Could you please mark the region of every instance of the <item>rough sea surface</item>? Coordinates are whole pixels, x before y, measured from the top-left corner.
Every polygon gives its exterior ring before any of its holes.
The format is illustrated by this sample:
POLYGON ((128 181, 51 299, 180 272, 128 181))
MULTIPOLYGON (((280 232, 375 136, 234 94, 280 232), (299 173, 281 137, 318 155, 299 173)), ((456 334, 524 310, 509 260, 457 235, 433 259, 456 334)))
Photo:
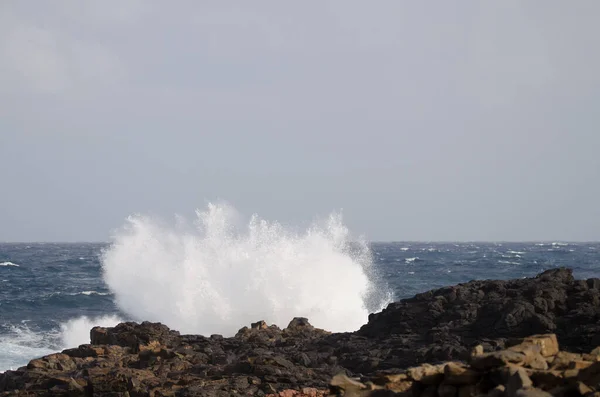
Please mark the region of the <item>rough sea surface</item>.
MULTIPOLYGON (((245 325, 245 319, 235 320, 236 291, 245 289, 243 279, 249 284, 253 282, 247 275, 264 273, 265 269, 258 265, 273 255, 272 250, 265 254, 257 248, 261 244, 245 245, 246 252, 213 260, 220 265, 221 272, 210 272, 211 266, 205 264, 201 273, 195 272, 195 261, 204 262, 187 247, 178 260, 181 266, 164 267, 159 263, 149 265, 142 262, 149 246, 141 245, 132 248, 130 240, 127 253, 106 244, 58 244, 46 243, 0 244, 0 371, 25 365, 30 359, 65 348, 89 342, 89 329, 95 325, 115 325, 118 321, 127 320, 160 320, 177 329, 177 325, 193 327, 204 325, 194 322, 176 322, 197 305, 202 310, 201 299, 220 303, 219 310, 232 312, 234 317, 205 316, 217 330, 221 324, 226 332, 245 325), (239 256, 244 260, 245 276, 237 279, 239 256), (236 281, 227 292, 227 269, 232 269, 231 279, 236 281), (129 284, 124 286, 115 281, 121 271, 129 284), (156 285, 163 285, 168 295, 159 295, 156 285), (180 317, 167 315, 168 310, 180 313, 180 317), (205 296, 196 292, 213 291, 205 296), (174 295, 172 303, 164 297, 174 295), (183 272, 183 277, 176 276, 174 272, 183 272), (139 305, 145 310, 135 311, 139 305)), ((284 265, 281 274, 269 268, 263 278, 275 286, 278 276, 295 298, 288 302, 280 291, 255 304, 254 320, 260 320, 262 307, 270 308, 264 317, 287 318, 305 315, 306 307, 312 307, 315 293, 302 294, 313 279, 343 279, 339 285, 329 281, 330 289, 342 290, 351 305, 360 305, 354 301, 356 288, 364 281, 361 274, 354 275, 356 286, 342 276, 346 265, 351 275, 360 265, 370 267, 365 272, 374 282, 375 290, 392 292, 392 299, 404 298, 430 289, 477 279, 507 279, 534 276, 543 270, 563 266, 572 268, 577 278, 600 277, 600 244, 551 242, 525 243, 368 243, 368 259, 362 251, 360 260, 353 260, 356 253, 340 254, 343 250, 325 249, 322 242, 307 245, 308 237, 297 247, 307 250, 318 250, 318 255, 329 255, 318 267, 304 268, 304 272, 285 278, 289 272, 284 265), (303 299, 308 300, 307 306, 296 303, 303 299)), ((318 298, 334 318, 338 305, 343 313, 339 318, 343 319, 349 309, 341 307, 344 295, 329 303, 327 287, 325 291, 318 298)), ((295 246, 287 240, 280 244, 282 252, 274 263, 282 263, 295 246)), ((301 261, 295 253, 293 266, 303 266, 301 261)), ((240 295, 245 302, 250 295, 240 295)), ((350 321, 346 328, 355 327, 350 321)), ((357 324, 366 322, 362 317, 357 324)))

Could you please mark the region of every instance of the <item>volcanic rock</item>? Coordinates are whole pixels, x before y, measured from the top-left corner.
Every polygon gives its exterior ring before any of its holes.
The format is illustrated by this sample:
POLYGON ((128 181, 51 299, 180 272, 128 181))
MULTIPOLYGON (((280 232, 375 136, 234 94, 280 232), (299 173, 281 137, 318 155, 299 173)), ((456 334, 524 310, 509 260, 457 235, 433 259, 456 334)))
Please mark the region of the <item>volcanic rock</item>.
POLYGON ((503 281, 475 281, 430 291, 391 304, 381 312, 369 316, 369 322, 356 332, 332 333, 313 327, 306 318, 295 317, 284 330, 261 320, 242 328, 234 337, 183 335, 159 323, 123 323, 111 328, 96 327, 91 330, 90 343, 30 361, 27 366, 0 375, 0 396, 28 395, 101 396, 218 396, 241 395, 303 396, 330 393, 443 397, 465 397, 487 395, 499 397, 556 395, 562 397, 585 395, 590 397, 600 389, 600 279, 575 280, 570 269, 559 268, 547 271, 533 278, 503 281))

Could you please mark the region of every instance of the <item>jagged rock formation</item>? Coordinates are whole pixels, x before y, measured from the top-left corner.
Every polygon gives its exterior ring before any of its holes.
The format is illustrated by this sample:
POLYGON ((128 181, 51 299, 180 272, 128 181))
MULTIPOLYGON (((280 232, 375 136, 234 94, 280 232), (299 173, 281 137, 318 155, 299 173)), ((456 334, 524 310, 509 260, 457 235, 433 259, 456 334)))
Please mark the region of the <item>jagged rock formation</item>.
MULTIPOLYGON (((514 343, 513 339, 536 334, 555 333, 564 349, 573 352, 588 352, 600 344, 600 279, 574 280, 570 269, 554 269, 529 279, 502 281, 477 281, 427 292, 390 305, 384 311, 370 316, 368 323, 355 333, 332 333, 312 327, 306 318, 296 318, 283 330, 260 321, 240 330, 234 337, 182 335, 158 323, 123 323, 113 328, 94 328, 91 332, 91 343, 32 361, 26 367, 0 374, 0 396, 18 395, 179 396, 279 395, 320 395, 329 388, 331 378, 339 374, 366 379, 386 373, 401 373, 404 369, 428 362, 434 364, 450 360, 470 362, 472 349, 480 343, 487 352, 499 351, 514 343)), ((451 397, 448 390, 439 397, 451 397)))
POLYGON ((331 394, 358 397, 394 396, 413 397, 473 397, 478 396, 501 397, 576 397, 584 396, 596 397, 600 390, 600 347, 587 354, 577 354, 560 351, 555 334, 545 334, 511 341, 505 350, 484 353, 483 345, 476 346, 472 352, 468 363, 460 362, 449 362, 436 365, 427 364, 392 373, 383 373, 366 380, 352 379, 344 375, 338 375, 333 378, 330 386, 331 394))

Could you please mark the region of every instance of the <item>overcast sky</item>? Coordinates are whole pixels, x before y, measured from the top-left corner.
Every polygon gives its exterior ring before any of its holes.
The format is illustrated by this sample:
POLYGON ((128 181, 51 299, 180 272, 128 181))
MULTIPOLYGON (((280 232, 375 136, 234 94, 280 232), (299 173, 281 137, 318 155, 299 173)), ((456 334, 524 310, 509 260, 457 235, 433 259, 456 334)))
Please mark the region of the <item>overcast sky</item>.
POLYGON ((242 212, 297 225, 340 208, 351 231, 378 240, 600 240, 600 96, 600 1, 387 1, 133 1, 4 1, 0 5, 0 241, 103 241, 133 212, 190 215, 209 200, 224 199, 242 212))

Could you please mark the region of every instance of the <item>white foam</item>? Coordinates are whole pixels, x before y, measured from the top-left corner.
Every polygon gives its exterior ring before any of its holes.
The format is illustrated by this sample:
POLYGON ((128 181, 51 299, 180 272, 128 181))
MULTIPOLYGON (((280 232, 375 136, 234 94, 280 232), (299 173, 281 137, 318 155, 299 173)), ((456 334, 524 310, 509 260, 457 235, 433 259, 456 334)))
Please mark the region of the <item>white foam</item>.
POLYGON ((0 266, 8 266, 19 267, 19 265, 8 261, 9 262, 2 262, 1 261, 0 266))
POLYGON ((92 328, 96 326, 109 327, 115 326, 123 320, 117 316, 110 315, 96 318, 90 318, 85 316, 70 320, 61 324, 60 340, 62 349, 76 347, 82 344, 90 344, 90 332, 92 328))
POLYGON ((60 325, 60 330, 49 332, 39 333, 32 330, 27 326, 27 321, 23 321, 21 325, 9 327, 8 331, 0 335, 0 372, 16 369, 27 364, 30 360, 71 348, 90 343, 90 330, 95 326, 114 326, 123 320, 116 316, 105 316, 97 318, 82 317, 70 320, 60 325))
POLYGON ((71 294, 72 295, 84 295, 89 296, 93 295, 106 296, 111 294, 109 293, 105 293, 94 291, 81 291, 83 292, 79 292, 71 294))
POLYGON ((53 344, 53 340, 56 335, 48 334, 44 337, 32 331, 24 324, 22 326, 16 327, 11 327, 7 332, 0 334, 0 371, 13 370, 21 366, 26 365, 29 360, 49 354, 55 351, 58 346, 53 344))
POLYGON ((308 317, 313 325, 332 331, 354 331, 367 322, 369 312, 381 310, 392 298, 387 289, 375 284, 370 252, 365 242, 351 243, 348 229, 344 226, 340 215, 333 214, 325 221, 299 233, 254 215, 244 227, 236 227, 237 214, 231 206, 210 204, 204 212, 196 211, 195 227, 189 227, 181 217, 176 227, 163 226, 148 216, 130 216, 124 228, 117 232, 110 247, 103 253, 102 262, 105 281, 115 296, 115 301, 123 311, 136 320, 159 321, 184 333, 232 335, 242 326, 259 319, 285 327, 294 316, 308 317))

